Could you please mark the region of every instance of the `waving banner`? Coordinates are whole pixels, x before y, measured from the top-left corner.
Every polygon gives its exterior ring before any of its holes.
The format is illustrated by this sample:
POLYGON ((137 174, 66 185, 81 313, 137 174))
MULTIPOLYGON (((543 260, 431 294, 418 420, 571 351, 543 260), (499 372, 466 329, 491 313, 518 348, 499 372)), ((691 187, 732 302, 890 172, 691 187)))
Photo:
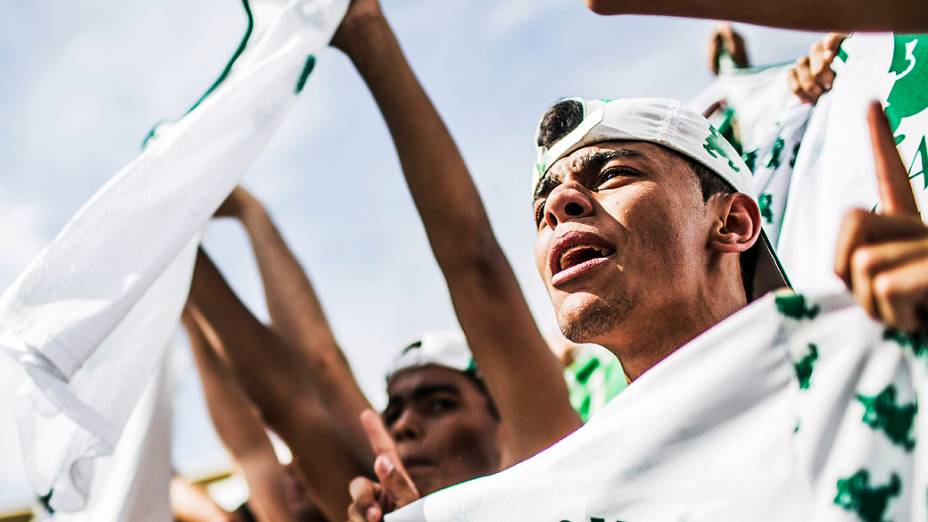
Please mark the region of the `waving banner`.
POLYGON ((315 60, 311 53, 326 45, 347 9, 348 0, 244 0, 248 23, 245 38, 218 80, 186 115, 174 123, 159 125, 148 138, 143 152, 110 180, 78 212, 53 241, 0 298, 0 347, 23 367, 32 380, 18 400, 18 421, 28 473, 39 494, 45 496, 54 510, 73 511, 84 508, 92 484, 95 459, 111 453, 144 388, 152 379, 175 330, 187 293, 200 231, 277 129, 304 86, 315 60))
POLYGON ((640 377, 583 427, 545 451, 502 472, 439 491, 386 517, 387 522, 477 522, 523 520, 559 522, 678 521, 841 521, 926 520, 928 487, 928 416, 918 414, 918 403, 928 401, 928 346, 923 338, 908 337, 870 321, 845 293, 809 297, 789 292, 765 296, 693 340, 640 377))

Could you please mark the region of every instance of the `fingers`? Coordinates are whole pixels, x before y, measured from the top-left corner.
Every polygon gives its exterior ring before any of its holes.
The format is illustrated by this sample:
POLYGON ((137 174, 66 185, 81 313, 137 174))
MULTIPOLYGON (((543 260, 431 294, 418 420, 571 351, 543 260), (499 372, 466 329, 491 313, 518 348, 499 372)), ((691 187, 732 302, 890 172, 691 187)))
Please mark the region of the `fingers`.
POLYGON ((387 431, 380 417, 373 410, 367 409, 361 413, 360 418, 361 422, 375 455, 381 455, 396 454, 396 450, 394 442, 392 438, 387 431))
POLYGON ((390 495, 396 503, 397 507, 401 507, 418 499, 420 495, 410 477, 403 468, 401 464, 395 463, 387 456, 381 455, 376 458, 374 468, 375 472, 383 487, 390 495))
POLYGON ((383 510, 377 500, 377 494, 380 486, 364 477, 357 477, 349 483, 349 492, 352 499, 352 502, 348 509, 348 517, 350 522, 377 522, 383 517, 383 510))
POLYGON ((809 56, 809 71, 815 82, 824 92, 831 89, 835 75, 830 66, 835 55, 833 51, 825 48, 824 42, 817 42, 812 46, 812 51, 809 56))
POLYGON ((787 79, 790 90, 799 98, 802 103, 807 103, 811 104, 815 101, 808 96, 800 85, 798 74, 798 65, 790 69, 787 73, 787 79))
POLYGON ((914 239, 928 236, 928 231, 919 217, 911 216, 888 216, 871 213, 861 209, 853 209, 848 212, 843 221, 836 245, 835 272, 845 283, 848 287, 852 287, 852 257, 857 249, 865 245, 914 239))
POLYGON ((917 204, 908 178, 908 174, 896 147, 894 139, 880 102, 871 102, 867 115, 873 151, 880 197, 881 212, 887 214, 900 214, 914 216, 919 216, 917 204))
POLYGON ((903 331, 909 332, 924 331, 928 325, 920 324, 921 310, 925 306, 928 293, 928 257, 921 257, 916 260, 890 270, 881 273, 873 279, 873 293, 878 311, 877 318, 886 324, 903 331))
POLYGON ((858 247, 853 253, 850 266, 852 284, 851 289, 858 303, 873 317, 878 319, 882 317, 880 302, 876 295, 877 279, 884 274, 893 270, 898 267, 919 259, 928 257, 928 239, 921 239, 883 243, 858 247))
POLYGON ((821 42, 824 50, 831 52, 836 57, 839 48, 848 35, 847 33, 840 33, 834 32, 828 34, 821 42))
POLYGON ((795 68, 800 89, 804 92, 806 96, 815 101, 823 92, 822 88, 817 84, 815 79, 812 74, 810 64, 811 64, 809 56, 804 56, 797 60, 795 68))

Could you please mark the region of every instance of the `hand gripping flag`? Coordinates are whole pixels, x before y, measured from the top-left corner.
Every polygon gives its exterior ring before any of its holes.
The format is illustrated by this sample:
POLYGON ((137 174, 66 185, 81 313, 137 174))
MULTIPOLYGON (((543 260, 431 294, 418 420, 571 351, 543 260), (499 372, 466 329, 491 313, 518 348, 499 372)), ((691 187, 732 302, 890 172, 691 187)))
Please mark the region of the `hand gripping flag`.
POLYGON ((111 453, 144 387, 154 376, 161 356, 175 330, 186 297, 200 231, 279 126, 304 85, 315 60, 311 54, 327 44, 347 9, 348 0, 243 0, 248 18, 246 35, 228 66, 203 98, 177 122, 155 128, 142 153, 102 187, 0 297, 0 348, 23 367, 32 380, 18 397, 18 421, 27 470, 39 495, 50 495, 50 507, 64 511, 80 510, 85 504, 93 477, 94 459, 111 453))

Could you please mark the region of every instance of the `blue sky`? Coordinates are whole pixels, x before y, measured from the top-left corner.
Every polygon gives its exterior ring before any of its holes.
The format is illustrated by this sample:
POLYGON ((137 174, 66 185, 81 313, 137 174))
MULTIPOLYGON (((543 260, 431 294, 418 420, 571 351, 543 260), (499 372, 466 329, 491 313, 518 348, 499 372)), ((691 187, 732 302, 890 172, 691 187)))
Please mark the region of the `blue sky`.
MULTIPOLYGON (((0 29, 0 236, 0 287, 5 287, 90 195, 138 152, 140 143, 153 122, 182 114, 214 80, 241 37, 245 20, 238 0, 142 0, 61 2, 4 0, 0 29)), ((412 64, 455 137, 475 177, 499 239, 544 330, 555 324, 531 258, 533 234, 528 193, 534 125, 545 108, 559 97, 663 96, 689 99, 711 82, 704 55, 711 22, 641 17, 603 18, 588 12, 579 0, 473 2, 465 0, 385 0, 384 8, 412 64)), ((383 400, 383 373, 397 350, 423 330, 456 327, 449 298, 402 180, 389 135, 365 86, 344 56, 332 49, 322 53, 298 106, 245 179, 245 184, 263 199, 312 278, 362 386, 377 405, 383 400)), ((209 426, 188 357, 181 349, 177 359, 178 377, 175 446, 180 469, 223 458, 209 426)), ((266 317, 258 275, 240 227, 222 221, 210 227, 206 246, 241 296, 260 317, 266 317)), ((0 359, 0 508, 29 501, 13 424, 11 398, 22 375, 7 361, 0 359)), ((818 35, 741 26, 755 64, 792 60, 804 52, 818 35)))

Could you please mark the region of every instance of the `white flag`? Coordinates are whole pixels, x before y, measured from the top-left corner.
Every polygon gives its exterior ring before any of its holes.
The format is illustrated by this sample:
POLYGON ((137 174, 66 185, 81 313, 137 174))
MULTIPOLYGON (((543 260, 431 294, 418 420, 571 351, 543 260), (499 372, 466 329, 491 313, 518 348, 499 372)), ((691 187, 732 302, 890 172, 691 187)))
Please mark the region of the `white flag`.
POLYGON ((778 246, 778 253, 794 287, 806 290, 827 290, 844 286, 833 273, 833 260, 837 235, 844 215, 852 207, 875 208, 878 203, 878 194, 866 115, 867 105, 873 100, 882 100, 923 217, 928 209, 928 110, 928 35, 865 35, 855 34, 843 43, 833 65, 836 75, 832 90, 821 97, 807 128, 794 171, 785 217, 778 246))
POLYGON ((39 494, 51 493, 51 507, 70 512, 83 508, 92 482, 94 459, 112 452, 127 419, 147 383, 153 378, 162 354, 176 328, 189 285, 199 233, 286 116, 315 61, 311 54, 327 44, 347 9, 348 0, 247 0, 248 27, 245 39, 215 86, 177 123, 161 126, 139 156, 119 172, 85 204, 52 242, 0 298, 0 347, 19 362, 34 382, 19 402, 21 440, 30 476, 39 494))
POLYGON ((763 229, 771 243, 777 247, 794 166, 812 109, 811 105, 801 103, 788 86, 787 73, 791 65, 774 66, 727 70, 720 73, 716 81, 688 104, 698 111, 704 113, 741 155, 753 174, 754 192, 758 197, 763 229))
POLYGON ((386 517, 387 522, 503 522, 516 521, 589 522, 645 521, 734 522, 926 520, 928 485, 928 415, 917 416, 918 403, 928 401, 928 348, 924 337, 910 338, 876 324, 845 293, 808 297, 788 292, 761 298, 682 347, 640 377, 580 429, 538 455, 501 472, 441 490, 386 517))

